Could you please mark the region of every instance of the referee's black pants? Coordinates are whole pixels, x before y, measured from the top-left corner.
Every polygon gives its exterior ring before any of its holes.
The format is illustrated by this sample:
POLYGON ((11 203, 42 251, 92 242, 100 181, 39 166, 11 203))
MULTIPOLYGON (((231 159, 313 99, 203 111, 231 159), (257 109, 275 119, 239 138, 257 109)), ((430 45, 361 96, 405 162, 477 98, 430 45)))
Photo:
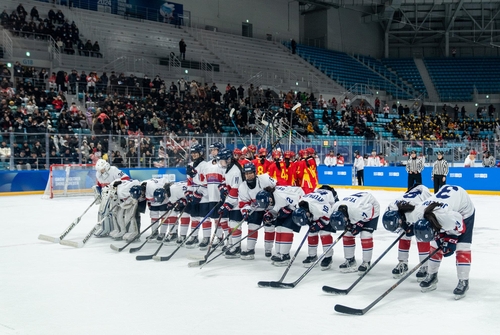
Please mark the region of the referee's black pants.
POLYGON ((443 175, 434 175, 434 194, 436 194, 442 186, 446 183, 446 178, 444 182, 443 180, 443 177, 447 177, 443 175))
POLYGON ((422 178, 421 173, 408 173, 408 190, 409 190, 416 184, 422 184, 422 178))
POLYGON ((358 170, 356 173, 358 184, 360 186, 364 185, 364 170, 358 170))

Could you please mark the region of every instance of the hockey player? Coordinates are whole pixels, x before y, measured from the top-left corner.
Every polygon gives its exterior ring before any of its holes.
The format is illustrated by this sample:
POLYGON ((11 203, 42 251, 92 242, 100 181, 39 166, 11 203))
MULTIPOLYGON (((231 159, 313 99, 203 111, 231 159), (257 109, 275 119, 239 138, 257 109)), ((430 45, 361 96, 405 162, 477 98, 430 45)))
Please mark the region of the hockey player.
MULTIPOLYGON (((221 204, 221 192, 223 196, 225 191, 224 184, 223 185, 225 168, 221 168, 218 164, 216 159, 219 152, 224 149, 224 145, 220 142, 217 142, 210 145, 211 155, 211 161, 206 164, 205 176, 206 176, 208 199, 208 211, 216 206, 218 208, 221 204)), ((223 232, 227 234, 228 230, 228 217, 221 217, 215 209, 210 217, 214 221, 216 225, 219 224, 219 228, 216 228, 217 238, 222 240, 223 236, 223 232)), ((202 242, 199 245, 200 250, 206 250, 208 247, 209 241, 204 238, 202 242)), ((214 238, 213 244, 215 245, 219 242, 214 238)))
MULTIPOLYGON (((303 190, 299 187, 287 186, 276 186, 275 188, 271 187, 267 187, 257 193, 256 200, 259 207, 264 210, 263 221, 266 226, 275 228, 276 234, 275 252, 271 259, 274 266, 284 266, 288 265, 290 261, 290 257, 289 253, 293 242, 293 232, 299 233, 301 226, 294 223, 292 219, 292 213, 295 208, 304 194, 303 190)), ((272 248, 272 245, 266 245, 266 250, 272 248)), ((269 240, 264 243, 269 243, 269 240)))
POLYGON ((282 186, 287 186, 288 184, 288 178, 287 171, 285 163, 281 159, 281 151, 276 150, 272 152, 272 154, 273 162, 269 165, 267 173, 274 179, 277 181, 277 185, 282 186))
POLYGON ((113 219, 109 217, 110 203, 110 194, 107 192, 115 192, 106 187, 115 180, 127 180, 131 178, 116 167, 111 165, 106 161, 100 158, 95 164, 97 184, 93 187, 94 195, 97 199, 96 204, 100 204, 98 218, 100 222, 105 216, 106 218, 101 224, 99 228, 94 235, 97 237, 104 237, 109 236, 109 233, 114 229, 113 224, 113 219))
POLYGON ((439 247, 439 251, 430 258, 427 277, 419 283, 423 293, 437 289, 438 280, 437 275, 442 258, 451 256, 456 250, 456 263, 458 284, 454 291, 455 299, 462 299, 469 288, 469 277, 471 261, 471 247, 475 215, 475 207, 466 191, 461 186, 444 185, 439 192, 428 199, 415 209, 415 215, 419 220, 415 223, 414 230, 417 240, 431 242, 430 253, 434 252, 439 247))
POLYGON ((316 188, 318 184, 316 165, 314 158, 310 157, 308 151, 303 149, 298 152, 301 158, 297 163, 296 173, 297 181, 302 188, 306 194, 313 192, 316 188))
POLYGON ((159 191, 159 189, 163 189, 164 184, 169 181, 163 177, 161 178, 153 178, 142 182, 141 186, 143 190, 145 199, 146 199, 149 209, 151 223, 155 225, 151 226, 152 234, 149 238, 150 242, 156 241, 159 234, 158 231, 159 226, 163 223, 166 218, 163 218, 167 211, 167 200, 164 192, 159 191))
POLYGON ((341 272, 358 272, 361 276, 370 266, 373 250, 373 233, 377 228, 378 220, 380 212, 380 206, 377 200, 369 192, 359 192, 344 198, 333 206, 335 212, 332 216, 332 221, 336 221, 335 225, 337 229, 341 229, 345 228, 349 231, 343 237, 344 252, 345 262, 339 266, 341 272), (355 249, 355 236, 360 234, 363 253, 363 262, 356 270, 355 249))
POLYGON ((170 245, 177 240, 178 236, 177 230, 177 226, 173 226, 176 222, 178 215, 182 212, 180 219, 180 235, 185 237, 179 241, 179 245, 184 240, 189 226, 190 218, 189 214, 185 212, 186 202, 184 195, 187 189, 187 182, 166 182, 163 186, 155 191, 157 197, 164 197, 166 204, 166 211, 171 213, 169 215, 160 227, 160 232, 157 238, 157 242, 160 243, 164 242, 168 245, 170 245), (169 231, 169 235, 165 236, 168 226, 172 226, 169 231))
POLYGON ((241 229, 239 225, 242 220, 242 216, 239 210, 238 203, 238 190, 240 185, 244 180, 245 176, 239 163, 237 158, 227 149, 222 149, 217 158, 218 165, 225 170, 225 178, 224 183, 225 187, 221 188, 222 198, 225 198, 224 202, 218 211, 218 214, 223 217, 227 217, 229 220, 228 224, 230 229, 230 233, 229 244, 237 246, 232 249, 226 250, 225 257, 228 258, 240 258, 241 249, 238 243, 241 238, 241 229))
POLYGON ((297 165, 295 161, 293 160, 296 154, 292 151, 285 151, 283 155, 286 171, 287 169, 287 174, 286 186, 297 186, 296 183, 296 169, 297 165))
POLYGON ((256 167, 257 175, 261 175, 265 173, 268 173, 269 165, 270 167, 271 163, 267 158, 267 149, 261 147, 258 151, 258 157, 253 160, 252 162, 256 167))
MULTIPOLYGON (((408 270, 408 265, 409 251, 411 244, 411 239, 414 234, 413 229, 413 225, 416 221, 414 214, 414 209, 432 195, 427 187, 423 185, 417 185, 409 191, 398 197, 392 202, 388 206, 387 210, 384 214, 382 219, 383 227, 389 231, 400 233, 401 229, 407 233, 399 240, 398 255, 399 264, 392 270, 393 277, 397 279, 403 276, 408 270)), ((417 241, 417 245, 420 262, 428 256, 430 246, 429 242, 417 241)), ((427 264, 423 264, 417 273, 417 280, 421 281, 427 276, 427 264)))
POLYGON ((233 150, 234 158, 238 161, 240 166, 242 166, 250 162, 251 161, 246 158, 248 151, 247 147, 243 149, 245 150, 241 150, 237 148, 233 150))
MULTIPOLYGON (((318 242, 320 238, 325 252, 333 245, 333 238, 331 234, 336 232, 335 226, 330 225, 330 217, 333 211, 332 207, 338 199, 335 190, 329 186, 323 185, 322 187, 309 194, 304 195, 298 205, 298 208, 293 213, 293 221, 297 224, 304 225, 309 224, 308 249, 308 256, 303 262, 304 267, 309 267, 318 260, 317 251, 318 242)), ((331 267, 333 256, 333 248, 331 248, 322 260, 320 265, 322 270, 327 270, 331 267)))
POLYGON ((137 180, 130 180, 119 180, 114 182, 112 186, 116 188, 116 194, 119 205, 115 207, 113 215, 115 225, 115 229, 110 233, 110 237, 116 240, 124 239, 126 242, 130 242, 136 239, 139 235, 137 219, 137 215, 138 201, 133 196, 137 191, 138 188, 140 192, 140 182, 137 180))
MULTIPOLYGON (((249 260, 254 259, 255 251, 255 247, 258 237, 258 232, 255 230, 262 224, 264 211, 259 208, 252 208, 251 204, 255 203, 257 193, 267 187, 276 187, 276 181, 267 174, 257 175, 255 165, 252 163, 248 163, 243 167, 243 171, 245 174, 245 181, 241 183, 238 189, 238 199, 240 211, 244 220, 246 220, 248 224, 248 232, 247 251, 241 251, 240 259, 249 260)), ((269 258, 272 256, 272 246, 274 242, 274 227, 265 227, 265 256, 269 258)))
POLYGON ((253 144, 249 144, 248 147, 247 158, 251 161, 255 159, 257 155, 257 146, 253 144))
MULTIPOLYGON (((206 169, 210 163, 203 160, 205 147, 199 144, 196 144, 191 147, 190 151, 193 162, 187 166, 186 170, 187 176, 187 187, 186 198, 189 204, 189 213, 191 217, 191 225, 192 229, 195 229, 203 218, 208 214, 211 209, 209 206, 209 200, 207 188, 206 169)), ((211 232, 211 221, 207 219, 202 224, 202 245, 208 246, 211 232)), ((191 238, 185 244, 186 248, 194 248, 199 244, 199 240, 197 234, 193 234, 191 238)))

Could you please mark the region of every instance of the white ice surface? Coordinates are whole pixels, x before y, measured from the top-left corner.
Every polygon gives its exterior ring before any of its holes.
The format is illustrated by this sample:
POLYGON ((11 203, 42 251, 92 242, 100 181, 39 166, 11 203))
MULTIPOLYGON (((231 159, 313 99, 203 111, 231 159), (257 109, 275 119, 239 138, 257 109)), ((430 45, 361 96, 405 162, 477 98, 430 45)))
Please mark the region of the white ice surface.
MULTIPOLYGON (((258 288, 257 282, 263 280, 278 280, 286 269, 273 267, 263 254, 263 232, 259 237, 256 259, 252 261, 230 260, 221 257, 202 269, 187 267, 188 255, 204 255, 200 250, 182 248, 169 262, 135 261, 135 255, 152 253, 158 246, 151 243, 134 255, 125 250, 119 254, 109 248, 110 243, 121 246, 123 242, 92 238, 83 249, 76 249, 39 240, 38 234, 57 236, 93 201, 89 197, 43 200, 38 196, 0 197, 0 334, 73 334, 252 334, 419 334, 500 334, 500 286, 499 239, 500 197, 472 195, 476 210, 469 292, 464 299, 455 302, 452 292, 457 282, 454 256, 444 259, 439 274, 438 290, 422 294, 413 274, 364 316, 341 315, 333 310, 336 303, 363 309, 394 284, 391 271, 397 262, 397 246, 346 296, 327 295, 321 291, 323 284, 346 289, 357 278, 357 274, 340 274, 337 267, 343 260, 342 242, 336 244, 333 267, 328 271, 313 270, 293 289, 258 288)), ((81 240, 95 223, 98 206, 94 206, 66 238, 76 241, 81 240)), ((374 236, 374 261, 396 237, 380 225, 374 236)), ((308 252, 305 245, 284 281, 293 282, 306 270, 300 264, 308 252)), ((396 192, 372 191, 383 208, 396 196, 396 192)), ((410 268, 418 263, 418 254, 414 240, 410 252, 410 268)), ((168 255, 176 247, 171 246, 162 248, 160 255, 168 255)), ((303 231, 295 238, 292 254, 302 238, 303 231)), ((341 197, 358 191, 339 189, 341 197)), ((357 238, 356 257, 361 260, 360 242, 357 238)), ((143 228, 150 221, 143 215, 143 228)))

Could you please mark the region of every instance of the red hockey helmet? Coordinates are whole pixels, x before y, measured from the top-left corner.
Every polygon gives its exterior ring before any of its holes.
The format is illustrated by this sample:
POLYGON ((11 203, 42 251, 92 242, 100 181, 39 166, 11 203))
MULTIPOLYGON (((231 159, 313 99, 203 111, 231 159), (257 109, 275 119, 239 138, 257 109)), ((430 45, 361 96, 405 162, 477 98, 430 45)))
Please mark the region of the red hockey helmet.
POLYGON ((292 151, 288 150, 289 151, 285 151, 284 154, 284 158, 289 159, 293 158, 295 155, 296 154, 292 151))
POLYGON ((307 155, 307 151, 306 149, 303 149, 299 150, 299 156, 302 157, 306 157, 307 155))
POLYGON ((312 156, 313 155, 315 154, 315 150, 311 147, 307 148, 306 149, 307 154, 312 156))
POLYGON ((238 149, 240 148, 235 148, 233 151, 233 155, 241 156, 242 154, 242 150, 238 149))
POLYGON ((260 148, 258 151, 258 155, 261 156, 267 156, 267 149, 265 148, 260 148))
POLYGON ((257 148, 256 145, 251 144, 251 145, 248 146, 248 148, 251 152, 255 154, 257 152, 257 148))
POLYGON ((277 150, 274 150, 272 153, 272 157, 273 159, 277 159, 281 158, 281 151, 277 150))

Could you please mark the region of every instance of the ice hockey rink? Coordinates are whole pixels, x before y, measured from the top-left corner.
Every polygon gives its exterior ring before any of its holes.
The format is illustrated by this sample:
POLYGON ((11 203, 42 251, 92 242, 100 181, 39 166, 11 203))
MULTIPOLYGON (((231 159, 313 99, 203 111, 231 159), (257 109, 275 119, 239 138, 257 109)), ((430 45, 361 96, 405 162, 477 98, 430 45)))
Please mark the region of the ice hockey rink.
MULTIPOLYGON (((188 268, 189 256, 203 256, 205 251, 183 248, 168 262, 136 261, 135 255, 152 254, 158 245, 152 242, 135 254, 130 254, 127 249, 119 253, 110 248, 111 243, 121 247, 125 242, 93 238, 81 249, 38 240, 39 233, 58 237, 72 221, 83 213, 93 199, 89 197, 42 200, 40 195, 0 197, 1 220, 0 249, 0 334, 34 335, 39 334, 118 334, 122 335, 143 334, 382 334, 498 334, 500 327, 500 255, 499 238, 500 196, 470 195, 476 207, 476 218, 473 238, 470 289, 464 299, 455 301, 452 292, 457 284, 455 256, 443 260, 439 274, 439 283, 436 292, 421 293, 414 274, 400 285, 363 316, 342 315, 334 311, 335 303, 363 309, 398 281, 392 278, 391 270, 397 263, 397 244, 349 294, 344 296, 326 294, 321 289, 323 285, 346 288, 359 277, 356 273, 342 274, 337 267, 343 260, 342 241, 335 246, 333 267, 325 272, 316 267, 293 289, 258 288, 257 281, 278 280, 286 269, 274 267, 264 256, 263 233, 259 237, 256 259, 252 261, 220 257, 203 268, 188 268)), ((94 205, 65 239, 80 242, 95 223, 98 208, 94 205)), ((374 237, 374 261, 398 236, 386 231, 380 222, 374 237)), ((305 245, 283 282, 294 282, 306 270, 301 263, 308 253, 305 245)), ((397 191, 371 191, 379 201, 383 210, 397 195, 397 191)), ((418 254, 414 240, 410 252, 410 269, 418 263, 418 254)), ((295 237, 292 255, 302 239, 305 229, 295 237)), ((338 189, 339 196, 344 197, 360 190, 338 189)), ((169 255, 175 246, 164 246, 159 255, 169 255)), ((361 260, 360 241, 357 237, 356 259, 361 260)), ((148 225, 150 217, 143 215, 143 228, 148 225)))

